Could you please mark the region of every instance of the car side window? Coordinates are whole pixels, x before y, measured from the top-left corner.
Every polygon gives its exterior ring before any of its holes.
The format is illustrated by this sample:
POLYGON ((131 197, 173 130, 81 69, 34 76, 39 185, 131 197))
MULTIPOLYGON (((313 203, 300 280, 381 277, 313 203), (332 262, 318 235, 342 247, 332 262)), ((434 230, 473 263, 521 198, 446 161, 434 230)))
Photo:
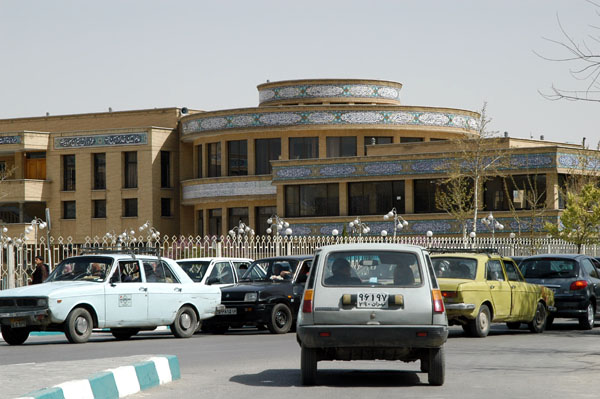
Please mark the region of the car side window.
POLYGON ((588 275, 592 276, 590 277, 598 278, 598 275, 596 270, 590 259, 585 258, 581 260, 581 264, 588 275))
POLYGON ((513 263, 508 261, 504 261, 504 264, 506 271, 507 276, 509 281, 523 281, 523 280, 520 274, 517 270, 517 266, 513 263))
POLYGON ((296 283, 305 283, 307 280, 308 276, 310 272, 311 260, 306 260, 308 261, 303 262, 300 268, 299 269, 297 278, 296 283))
POLYGON ((163 282, 170 283, 179 283, 179 281, 175 274, 173 272, 171 268, 168 263, 163 260, 160 264, 161 265, 158 266, 162 268, 162 272, 164 275, 165 281, 163 282))
POLYGON ((234 282, 233 271, 231 266, 229 262, 218 262, 214 266, 209 278, 218 278, 218 283, 223 284, 233 284, 234 282))
POLYGON ((486 279, 492 281, 505 281, 501 263, 499 260, 489 260, 486 265, 486 279))
POLYGON ((125 283, 132 282, 142 282, 141 274, 138 261, 121 261, 119 263, 120 281, 125 283))
POLYGON ((166 282, 165 277, 162 266, 159 265, 157 261, 144 260, 143 262, 146 279, 147 282, 155 282, 162 283, 166 282))
POLYGON ((240 261, 234 261, 233 264, 239 278, 245 274, 249 267, 251 263, 252 262, 240 261))
POLYGON ((590 260, 594 266, 596 270, 596 274, 600 279, 600 262, 598 260, 594 259, 590 259, 590 260))

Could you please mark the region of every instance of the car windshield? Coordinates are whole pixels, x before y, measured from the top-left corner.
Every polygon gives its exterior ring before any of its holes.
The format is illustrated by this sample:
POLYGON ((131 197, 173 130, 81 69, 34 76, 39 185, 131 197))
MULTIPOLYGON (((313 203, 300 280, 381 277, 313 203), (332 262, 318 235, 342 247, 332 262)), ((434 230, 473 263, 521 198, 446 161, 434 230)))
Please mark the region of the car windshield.
POLYGON ((423 282, 417 257, 414 253, 394 251, 348 251, 346 252, 333 252, 328 256, 323 273, 323 284, 329 286, 352 286, 359 285, 382 286, 420 286, 423 282))
POLYGON ((477 266, 477 260, 472 258, 446 257, 432 257, 432 262, 434 269, 437 278, 448 278, 469 279, 474 280, 476 276, 477 266))
POLYGON ((578 272, 577 262, 571 259, 551 258, 542 258, 540 259, 527 259, 521 262, 519 266, 524 277, 526 278, 542 278, 546 279, 559 278, 572 278, 577 276, 578 272))
POLYGON ((241 280, 252 281, 278 281, 291 280, 298 264, 298 260, 288 259, 266 259, 256 261, 251 264, 246 272, 242 275, 241 280))
POLYGON ((201 282, 205 275, 207 271, 211 261, 177 261, 177 262, 189 277, 195 282, 201 282))
POLYGON ((55 268, 46 281, 46 282, 65 281, 83 281, 104 282, 110 272, 113 261, 113 258, 93 256, 82 256, 74 258, 68 258, 64 260, 55 268))

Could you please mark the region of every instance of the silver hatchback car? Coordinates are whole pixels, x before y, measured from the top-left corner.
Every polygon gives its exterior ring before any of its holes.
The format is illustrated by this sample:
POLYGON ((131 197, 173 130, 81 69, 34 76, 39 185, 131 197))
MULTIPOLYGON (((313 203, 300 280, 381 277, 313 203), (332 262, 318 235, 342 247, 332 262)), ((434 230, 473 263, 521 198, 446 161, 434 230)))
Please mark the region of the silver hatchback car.
POLYGON ((317 382, 317 361, 330 360, 384 360, 421 361, 421 371, 428 373, 428 380, 431 385, 442 385, 444 381, 445 366, 443 346, 448 336, 447 319, 442 298, 427 251, 419 246, 391 244, 345 244, 322 247, 316 251, 300 309, 297 325, 297 339, 301 347, 302 384, 311 385, 317 382))

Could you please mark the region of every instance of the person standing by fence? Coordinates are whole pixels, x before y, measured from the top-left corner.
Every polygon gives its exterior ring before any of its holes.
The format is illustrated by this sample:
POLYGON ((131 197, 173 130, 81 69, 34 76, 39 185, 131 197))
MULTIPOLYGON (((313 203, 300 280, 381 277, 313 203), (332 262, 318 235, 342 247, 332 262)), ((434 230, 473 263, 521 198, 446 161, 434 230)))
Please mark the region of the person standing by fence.
POLYGON ((49 272, 48 266, 44 262, 42 256, 38 255, 34 257, 35 269, 33 273, 32 272, 31 284, 38 284, 42 283, 47 279, 49 272))

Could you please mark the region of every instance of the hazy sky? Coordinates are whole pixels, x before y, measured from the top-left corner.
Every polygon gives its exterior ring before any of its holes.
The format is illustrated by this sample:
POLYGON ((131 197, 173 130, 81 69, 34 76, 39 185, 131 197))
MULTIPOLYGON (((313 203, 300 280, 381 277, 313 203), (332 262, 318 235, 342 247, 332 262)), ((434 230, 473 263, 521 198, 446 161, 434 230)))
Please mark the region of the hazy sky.
POLYGON ((557 22, 557 14, 566 30, 578 40, 596 32, 590 25, 600 23, 595 7, 584 0, 369 1, 258 1, 112 1, 36 1, 0 0, 0 118, 99 112, 174 106, 205 110, 251 107, 258 105, 257 85, 266 81, 317 78, 355 78, 393 80, 403 84, 401 100, 405 105, 438 106, 478 111, 486 101, 492 129, 522 138, 545 136, 546 140, 580 142, 583 136, 594 145, 600 140, 600 103, 548 101, 537 92, 546 91, 553 84, 566 88, 582 88, 586 85, 569 77, 569 64, 548 62, 535 55, 534 50, 555 58, 568 54, 542 38, 563 40, 557 22))

